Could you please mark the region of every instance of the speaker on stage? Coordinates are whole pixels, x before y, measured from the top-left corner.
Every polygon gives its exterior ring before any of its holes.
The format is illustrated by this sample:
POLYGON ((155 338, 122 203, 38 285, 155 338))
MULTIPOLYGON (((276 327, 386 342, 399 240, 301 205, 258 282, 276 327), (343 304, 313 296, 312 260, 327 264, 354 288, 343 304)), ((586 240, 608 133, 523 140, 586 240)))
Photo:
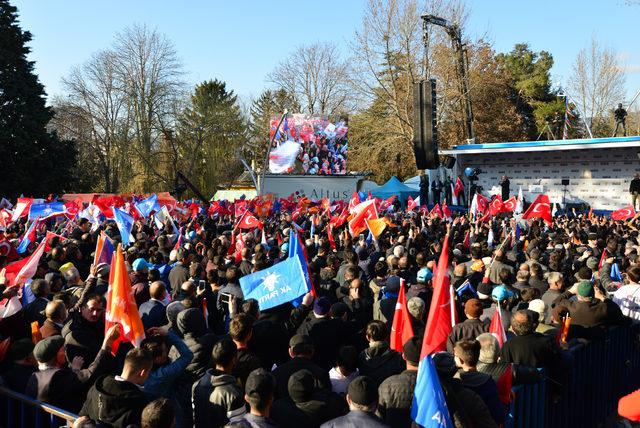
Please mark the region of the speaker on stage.
POLYGON ((452 169, 455 165, 456 161, 456 158, 452 156, 444 156, 443 161, 443 166, 448 169, 452 169))
POLYGON ((414 84, 413 89, 414 95, 413 112, 413 125, 414 129, 413 146, 417 169, 436 169, 439 165, 437 138, 436 94, 435 79, 431 79, 428 81, 423 81, 414 84))

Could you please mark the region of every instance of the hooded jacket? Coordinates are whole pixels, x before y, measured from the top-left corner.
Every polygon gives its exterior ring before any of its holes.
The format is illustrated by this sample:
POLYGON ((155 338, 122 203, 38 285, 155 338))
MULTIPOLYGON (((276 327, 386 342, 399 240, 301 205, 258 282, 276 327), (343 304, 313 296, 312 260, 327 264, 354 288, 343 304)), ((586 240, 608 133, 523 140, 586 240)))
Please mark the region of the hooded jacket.
POLYGON ((383 421, 391 427, 404 427, 411 426, 412 419, 410 414, 417 377, 417 370, 406 370, 401 373, 390 377, 383 381, 379 388, 379 402, 378 411, 383 421))
POLYGON ((246 409, 243 390, 238 385, 234 376, 219 372, 213 369, 208 369, 201 379, 193 385, 192 395, 194 427, 198 428, 211 427, 221 427, 246 413, 246 409))
POLYGON ((82 416, 87 416, 94 421, 103 423, 116 428, 123 428, 133 424, 139 424, 144 407, 148 404, 148 400, 142 390, 136 385, 127 381, 117 380, 112 376, 107 376, 98 379, 87 395, 86 400, 79 414, 82 416))
MULTIPOLYGON (((184 342, 193 354, 193 358, 190 363, 186 368, 186 374, 190 375, 192 383, 198 380, 210 366, 211 360, 211 352, 216 340, 216 336, 206 330, 206 326, 202 312, 194 307, 183 311, 178 314, 176 323, 178 328, 184 339, 184 342)), ((172 359, 178 355, 173 348, 171 352, 172 359)))
POLYGON ((386 379, 391 376, 401 373, 405 369, 406 365, 401 354, 393 350, 391 350, 387 342, 377 342, 370 345, 370 347, 360 353, 358 364, 360 375, 371 377, 375 381, 378 386, 386 379))
POLYGON ((462 371, 457 374, 461 380, 463 386, 477 393, 482 399, 486 405, 494 421, 499 425, 504 423, 506 415, 506 406, 499 400, 497 387, 496 383, 489 374, 473 371, 466 372, 462 371))

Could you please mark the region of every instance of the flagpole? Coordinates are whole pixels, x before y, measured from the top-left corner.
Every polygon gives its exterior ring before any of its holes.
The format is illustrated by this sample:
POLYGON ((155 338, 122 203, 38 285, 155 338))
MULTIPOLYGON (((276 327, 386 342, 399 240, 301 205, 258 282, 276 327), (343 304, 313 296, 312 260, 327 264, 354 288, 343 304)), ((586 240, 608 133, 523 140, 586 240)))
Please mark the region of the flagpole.
POLYGON ((277 127, 272 138, 270 139, 268 147, 266 152, 261 178, 259 195, 264 195, 264 181, 266 173, 268 166, 269 157, 272 145, 279 130, 288 113, 288 109, 284 109, 284 113, 281 117, 277 127))

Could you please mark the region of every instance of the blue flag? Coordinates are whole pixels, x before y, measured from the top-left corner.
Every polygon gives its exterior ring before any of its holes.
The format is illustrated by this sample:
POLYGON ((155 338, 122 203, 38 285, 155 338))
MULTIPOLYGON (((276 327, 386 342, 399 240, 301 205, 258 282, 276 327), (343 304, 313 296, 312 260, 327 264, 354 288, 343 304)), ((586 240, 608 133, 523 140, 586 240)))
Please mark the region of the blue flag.
POLYGON ((289 249, 288 258, 298 258, 303 271, 304 278, 307 285, 307 292, 311 290, 312 286, 311 281, 309 274, 308 264, 302 244, 301 240, 298 234, 291 228, 289 243, 289 249))
POLYGON ((25 253, 32 242, 35 242, 36 236, 36 226, 38 222, 38 217, 29 227, 25 233, 17 248, 17 253, 21 254, 25 253))
POLYGON ((474 287, 473 287, 469 281, 469 279, 466 279, 456 290, 456 295, 461 296, 464 292, 468 290, 477 298, 477 292, 474 287))
POLYGON ((133 226, 134 222, 134 218, 130 215, 124 211, 113 206, 114 218, 120 233, 122 241, 123 246, 127 246, 134 241, 134 239, 131 233, 133 226))
POLYGON ((420 363, 416 383, 411 411, 411 416, 414 421, 425 428, 453 428, 453 426, 436 370, 431 356, 427 355, 420 363))
POLYGON ((621 282, 623 281, 619 267, 617 263, 613 263, 612 268, 611 266, 610 276, 613 281, 617 282, 621 282))
POLYGON ((521 229, 519 224, 517 223, 516 222, 515 233, 515 238, 517 242, 520 238, 521 234, 521 229))
POLYGON ((65 208, 63 202, 53 202, 51 203, 32 204, 28 216, 28 220, 30 221, 36 218, 45 219, 54 216, 59 215, 63 215, 65 212, 65 208))
POLYGON ((156 200, 158 199, 157 194, 154 194, 149 197, 135 204, 135 207, 142 217, 146 218, 151 214, 151 210, 156 212, 160 211, 161 207, 156 200))
POLYGON ((307 289, 302 267, 298 257, 291 257, 268 268, 240 278, 240 285, 245 299, 257 299, 260 310, 265 310, 290 302, 302 295, 306 294, 307 289))

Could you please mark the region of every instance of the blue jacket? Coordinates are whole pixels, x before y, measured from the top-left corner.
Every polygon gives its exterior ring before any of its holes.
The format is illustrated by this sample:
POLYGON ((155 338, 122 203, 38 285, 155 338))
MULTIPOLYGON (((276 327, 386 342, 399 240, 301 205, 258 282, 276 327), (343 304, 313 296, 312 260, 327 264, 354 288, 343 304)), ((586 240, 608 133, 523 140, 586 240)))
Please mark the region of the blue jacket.
POLYGON ((177 349, 179 356, 175 361, 153 369, 150 374, 144 385, 144 389, 147 394, 152 399, 163 397, 168 398, 173 398, 174 394, 174 384, 176 380, 192 360, 193 354, 184 342, 173 332, 169 332, 167 336, 169 344, 173 346, 177 349))

